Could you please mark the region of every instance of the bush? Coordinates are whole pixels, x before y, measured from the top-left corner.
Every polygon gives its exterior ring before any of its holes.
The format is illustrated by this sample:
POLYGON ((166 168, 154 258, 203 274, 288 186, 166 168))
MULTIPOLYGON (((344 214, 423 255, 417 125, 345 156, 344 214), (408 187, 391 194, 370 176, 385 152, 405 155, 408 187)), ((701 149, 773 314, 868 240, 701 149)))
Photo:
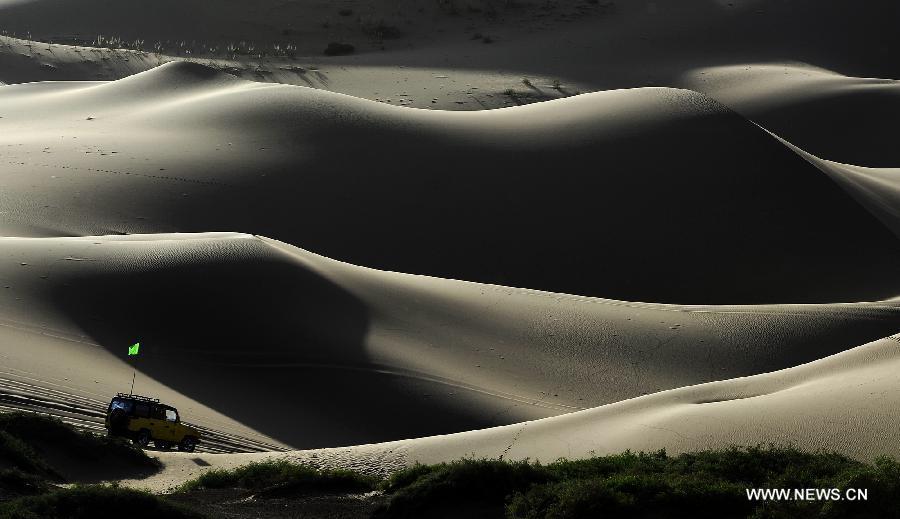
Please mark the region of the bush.
POLYGON ((479 517, 501 517, 505 514, 508 519, 572 519, 588 517, 674 517, 697 518, 740 517, 859 517, 898 518, 900 513, 892 501, 900 492, 900 462, 881 458, 873 465, 861 463, 839 454, 826 452, 809 453, 790 448, 756 447, 706 451, 670 457, 663 451, 652 453, 626 453, 575 461, 562 460, 547 465, 487 460, 467 460, 432 466, 417 466, 398 472, 382 485, 389 501, 376 512, 382 518, 421 517, 452 511, 464 516, 477 509, 479 517), (807 488, 868 489, 869 501, 749 501, 745 493, 748 488, 807 488))
POLYGON ((395 473, 382 488, 392 497, 386 506, 378 512, 385 517, 426 517, 428 512, 462 505, 469 509, 474 508, 484 513, 494 510, 498 513, 502 512, 505 498, 515 491, 528 488, 532 485, 549 481, 551 476, 545 467, 527 462, 508 462, 496 460, 466 460, 429 466, 416 466, 395 473))
POLYGON ((13 468, 31 474, 39 474, 56 479, 61 479, 59 475, 43 461, 33 448, 18 438, 5 431, 0 428, 0 461, 13 468))
POLYGON ((12 498, 24 496, 37 495, 51 491, 51 485, 43 478, 39 476, 25 473, 16 469, 7 469, 5 470, 0 470, 0 501, 4 501, 12 498))
POLYGON ((58 475, 40 458, 40 451, 47 446, 59 447, 74 458, 94 461, 108 457, 131 464, 136 467, 159 468, 159 462, 149 457, 140 449, 123 439, 96 435, 88 431, 79 431, 55 417, 19 412, 0 414, 0 459, 6 459, 12 462, 12 466, 30 473, 52 476, 58 475), (23 455, 28 459, 22 460, 23 455))
POLYGON ((284 460, 272 460, 245 465, 232 470, 214 469, 206 472, 199 477, 183 484, 177 491, 184 492, 205 489, 235 488, 259 491, 257 495, 261 497, 281 497, 313 492, 357 492, 374 490, 378 482, 377 479, 346 470, 325 470, 284 460))
POLYGON ((148 492, 127 489, 116 486, 90 485, 58 490, 38 496, 24 497, 0 504, 0 517, 7 519, 90 519, 106 517, 127 517, 131 519, 191 519, 204 517, 196 513, 168 502, 148 492))

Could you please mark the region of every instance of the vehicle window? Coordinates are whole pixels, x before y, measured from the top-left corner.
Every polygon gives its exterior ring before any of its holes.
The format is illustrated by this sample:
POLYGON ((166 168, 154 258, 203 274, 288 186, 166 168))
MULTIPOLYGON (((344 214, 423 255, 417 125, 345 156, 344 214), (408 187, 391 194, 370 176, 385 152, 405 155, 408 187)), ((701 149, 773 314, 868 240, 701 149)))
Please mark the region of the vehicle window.
POLYGON ((143 403, 136 403, 134 414, 139 417, 145 417, 145 418, 150 416, 150 408, 149 404, 143 403))
POLYGON ((166 419, 166 415, 165 410, 164 408, 158 406, 154 406, 152 409, 152 418, 162 420, 166 419))
POLYGON ((178 416, 176 411, 172 409, 166 409, 166 420, 172 422, 177 422, 178 420, 178 416))
POLYGON ((132 410, 133 404, 132 402, 126 400, 122 400, 116 399, 118 400, 113 400, 110 407, 110 411, 117 410, 121 410, 128 414, 132 410))

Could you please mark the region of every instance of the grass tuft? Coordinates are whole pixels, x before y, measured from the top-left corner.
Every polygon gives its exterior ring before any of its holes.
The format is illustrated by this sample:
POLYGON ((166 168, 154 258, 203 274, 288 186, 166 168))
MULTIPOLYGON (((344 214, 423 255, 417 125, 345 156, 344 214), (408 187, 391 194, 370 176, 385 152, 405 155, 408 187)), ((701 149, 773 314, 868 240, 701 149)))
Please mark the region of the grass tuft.
POLYGON ((140 449, 123 439, 96 435, 88 431, 80 431, 54 417, 22 412, 0 413, 0 459, 25 472, 55 477, 59 475, 42 459, 41 452, 46 448, 62 449, 73 458, 93 461, 104 458, 111 458, 128 463, 137 467, 158 468, 159 462, 149 457, 140 449))
POLYGON ((396 473, 382 485, 388 499, 375 515, 382 518, 428 517, 437 513, 515 519, 571 519, 589 517, 681 517, 689 518, 752 517, 860 517, 899 518, 900 512, 892 501, 900 492, 900 463, 884 457, 869 465, 831 452, 808 453, 794 448, 769 447, 718 449, 670 457, 665 451, 651 453, 625 453, 576 461, 560 460, 548 465, 490 460, 464 460, 446 464, 412 467, 396 473), (838 489, 842 496, 847 489, 868 489, 868 501, 749 501, 746 492, 749 488, 838 489))
POLYGON ((188 492, 206 489, 236 488, 254 491, 261 497, 283 497, 308 493, 342 493, 365 492, 374 490, 378 483, 377 479, 346 470, 333 470, 321 469, 284 460, 269 460, 250 464, 230 470, 214 469, 206 472, 199 477, 181 485, 175 492, 188 492))
POLYGON ((166 501, 148 492, 124 488, 113 485, 89 485, 57 490, 40 495, 19 498, 0 504, 0 517, 12 519, 89 519, 109 517, 127 517, 131 519, 200 519, 202 515, 166 501))
POLYGON ((0 501, 5 501, 16 497, 36 495, 42 494, 50 491, 53 487, 43 477, 36 475, 23 472, 17 469, 0 470, 0 501))

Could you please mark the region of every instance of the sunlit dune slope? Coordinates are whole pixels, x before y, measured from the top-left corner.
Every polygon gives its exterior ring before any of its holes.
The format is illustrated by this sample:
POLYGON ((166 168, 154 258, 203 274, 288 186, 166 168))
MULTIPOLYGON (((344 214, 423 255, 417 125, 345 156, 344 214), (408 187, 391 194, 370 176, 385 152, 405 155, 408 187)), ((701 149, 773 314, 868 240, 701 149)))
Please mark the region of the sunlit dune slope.
MULTIPOLYGON (((560 458, 577 459, 626 451, 655 451, 663 448, 670 454, 735 446, 788 445, 807 451, 833 450, 864 461, 885 455, 898 456, 897 384, 898 380, 898 336, 893 335, 808 364, 774 372, 676 389, 570 414, 478 431, 347 448, 279 453, 204 456, 202 460, 212 467, 231 467, 265 459, 288 459, 321 466, 349 468, 382 475, 400 467, 456 460, 465 457, 551 462, 560 458)), ((174 486, 206 470, 181 454, 162 455, 166 468, 159 476, 127 483, 135 486, 160 490, 174 486)))
POLYGON ((701 94, 682 90, 654 88, 601 92, 528 106, 474 113, 452 113, 399 108, 309 88, 252 84, 187 63, 174 63, 112 83, 45 83, 4 87, 0 93, 3 202, 0 229, 7 235, 46 236, 149 232, 229 230, 264 234, 340 260, 383 269, 628 300, 688 303, 774 303, 878 300, 898 294, 900 243, 890 231, 825 174, 763 130, 701 94))
POLYGON ((377 271, 330 260, 279 242, 238 234, 202 234, 69 238, 2 238, 0 309, 5 376, 34 388, 16 390, 38 408, 51 387, 61 399, 70 394, 101 402, 129 386, 132 367, 137 369, 137 390, 178 405, 189 420, 231 434, 274 440, 302 448, 360 444, 476 429, 555 415, 690 384, 766 372, 807 362, 890 333, 900 324, 898 303, 701 307, 629 303, 377 271), (141 340, 141 355, 126 362, 126 346, 141 340))
POLYGON ((894 411, 898 404, 898 336, 892 336, 812 363, 782 371, 684 388, 564 416, 501 428, 409 442, 404 452, 409 461, 431 462, 458 458, 464 455, 494 457, 504 454, 507 459, 537 459, 551 461, 561 457, 577 458, 597 454, 616 453, 627 449, 648 451, 664 448, 671 453, 741 445, 789 444, 808 450, 836 450, 856 458, 870 460, 880 455, 898 456, 898 417, 894 411))
POLYGON ((847 77, 834 72, 798 63, 749 63, 738 65, 703 68, 687 73, 680 83, 690 88, 702 91, 807 152, 829 160, 869 167, 897 167, 900 163, 900 150, 895 144, 897 122, 900 117, 900 81, 893 79, 847 77))

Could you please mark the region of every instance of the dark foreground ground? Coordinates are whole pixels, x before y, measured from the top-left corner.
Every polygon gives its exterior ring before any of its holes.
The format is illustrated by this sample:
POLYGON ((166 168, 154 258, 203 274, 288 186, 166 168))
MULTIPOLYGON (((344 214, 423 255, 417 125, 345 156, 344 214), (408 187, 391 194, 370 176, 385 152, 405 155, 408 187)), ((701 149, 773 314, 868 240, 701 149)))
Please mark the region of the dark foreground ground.
POLYGON ((261 499, 255 497, 253 492, 239 489, 212 489, 170 496, 166 498, 169 502, 177 503, 211 518, 233 519, 254 518, 266 519, 285 518, 360 519, 372 517, 375 513, 387 500, 383 495, 360 494, 334 495, 312 495, 283 498, 261 499))
POLYGON ((900 518, 895 499, 900 495, 900 462, 882 457, 869 464, 831 452, 810 453, 787 447, 734 448, 669 456, 665 453, 625 453, 576 461, 562 460, 546 465, 536 463, 466 459, 444 464, 409 467, 383 479, 344 470, 328 470, 282 461, 266 461, 229 470, 212 470, 162 496, 109 484, 83 484, 66 477, 73 465, 114 466, 125 474, 158 471, 158 463, 127 443, 77 431, 55 419, 17 413, 0 415, 0 518, 86 518, 118 516, 126 509, 130 518, 442 518, 461 517, 531 519, 607 517, 776 518, 900 518), (746 489, 766 489, 823 489, 835 493, 832 499, 750 501, 746 489), (866 491, 866 500, 847 499, 849 489, 866 491))

